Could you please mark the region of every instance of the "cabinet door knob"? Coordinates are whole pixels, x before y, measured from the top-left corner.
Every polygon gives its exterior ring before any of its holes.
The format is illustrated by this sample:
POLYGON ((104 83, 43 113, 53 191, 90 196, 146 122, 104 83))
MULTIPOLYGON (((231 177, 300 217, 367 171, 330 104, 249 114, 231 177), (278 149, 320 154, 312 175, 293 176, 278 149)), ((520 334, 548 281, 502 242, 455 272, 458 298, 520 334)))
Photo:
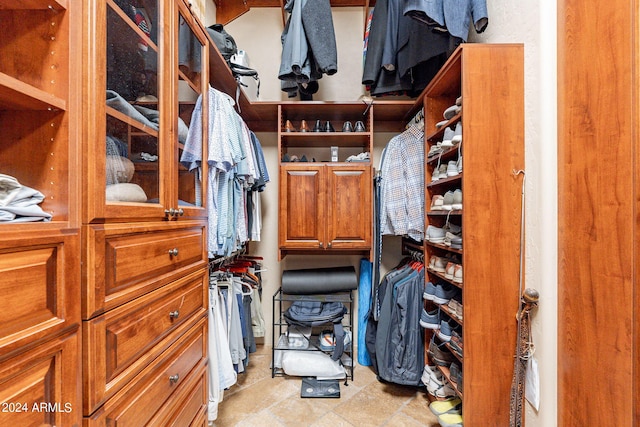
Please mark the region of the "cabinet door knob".
POLYGON ((179 316, 179 311, 177 310, 173 311, 172 310, 169 314, 169 317, 172 319, 177 319, 179 316))
POLYGON ((165 216, 174 216, 176 211, 175 210, 174 208, 168 208, 170 209, 165 209, 165 216))
POLYGON ((319 242, 319 248, 323 248, 324 247, 323 242, 319 242))
POLYGON ((182 216, 184 215, 184 209, 182 208, 180 208, 175 211, 175 215, 182 216))
POLYGON ((168 252, 170 256, 177 256, 179 252, 178 248, 172 248, 174 249, 170 249, 168 252))
POLYGON ((179 378, 179 374, 175 374, 170 376, 169 377, 170 384, 174 384, 178 382, 179 378))
POLYGON ((327 245, 328 248, 331 248, 332 247, 332 243, 330 241, 327 245))

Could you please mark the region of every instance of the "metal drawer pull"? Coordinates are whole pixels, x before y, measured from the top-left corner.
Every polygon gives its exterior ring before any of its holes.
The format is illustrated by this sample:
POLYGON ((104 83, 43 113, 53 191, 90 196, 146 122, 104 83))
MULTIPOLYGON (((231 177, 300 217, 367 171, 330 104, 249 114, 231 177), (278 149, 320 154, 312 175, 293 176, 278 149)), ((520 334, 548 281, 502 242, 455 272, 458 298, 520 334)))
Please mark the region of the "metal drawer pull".
POLYGON ((178 248, 172 248, 174 249, 170 249, 168 252, 170 256, 177 256, 179 252, 178 248))
POLYGON ((169 314, 169 317, 172 319, 177 319, 179 316, 179 311, 177 310, 173 311, 172 310, 169 314))
POLYGON ((174 384, 178 382, 179 378, 179 374, 174 374, 176 375, 169 376, 169 378, 170 384, 174 384))

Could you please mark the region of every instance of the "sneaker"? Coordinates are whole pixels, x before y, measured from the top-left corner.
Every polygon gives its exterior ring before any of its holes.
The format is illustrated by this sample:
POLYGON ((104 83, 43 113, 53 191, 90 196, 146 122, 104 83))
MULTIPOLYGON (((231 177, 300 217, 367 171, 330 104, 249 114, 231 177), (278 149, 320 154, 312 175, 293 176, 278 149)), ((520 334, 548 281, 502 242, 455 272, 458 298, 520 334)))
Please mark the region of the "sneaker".
POLYGON ((428 312, 423 308, 422 310, 419 322, 420 326, 426 329, 430 329, 434 330, 439 328, 440 322, 440 310, 436 308, 430 312, 428 312))
MULTIPOLYGON (((456 189, 453 193, 452 202, 451 206, 452 210, 461 210, 463 207, 463 202, 462 193, 461 189, 456 189)), ((443 206, 444 204, 444 198, 443 200, 443 206)))
POLYGON ((432 201, 431 205, 430 210, 434 211, 438 210, 442 210, 442 208, 444 197, 441 195, 435 195, 432 197, 432 201))
POLYGON ((461 109, 461 107, 457 105, 452 105, 445 110, 443 114, 444 119, 449 120, 459 113, 461 109))
POLYGON ((422 383, 429 389, 431 385, 432 381, 435 382, 442 381, 442 374, 435 365, 431 365, 425 364, 421 378, 422 383))
POLYGON ((451 246, 451 241, 459 236, 457 234, 447 231, 445 235, 445 237, 444 244, 447 246, 451 246))
POLYGON ((439 129, 446 125, 448 122, 448 120, 443 120, 435 124, 436 129, 439 129))
POLYGON ((444 342, 448 342, 451 340, 452 332, 457 325, 454 322, 453 326, 451 325, 452 321, 442 320, 437 331, 437 336, 444 342))
POLYGON ((452 278, 453 282, 461 284, 463 283, 463 269, 462 265, 458 264, 454 265, 454 270, 452 278))
MULTIPOLYGON (((319 336, 319 346, 321 350, 327 351, 331 351, 335 349, 335 337, 332 331, 328 330, 323 330, 319 336)), ((352 341, 351 336, 351 331, 348 330, 344 332, 344 349, 347 350, 351 344, 352 341)))
MULTIPOLYGON (((451 238, 450 241, 450 245, 452 249, 457 249, 462 250, 462 238, 460 235, 456 235, 456 236, 451 238)), ((446 234, 445 236, 445 245, 446 243, 446 234)))
POLYGON ((436 366, 426 365, 425 366, 422 377, 422 380, 426 387, 428 392, 432 395, 439 398, 449 398, 455 396, 455 391, 444 378, 442 374, 436 366))
MULTIPOLYGON (((445 271, 447 260, 444 258, 436 256, 433 256, 433 263, 430 263, 430 266, 433 271, 437 272, 444 273, 445 271)), ((435 292, 434 290, 434 294, 435 296, 435 292)))
POLYGON ((433 301, 437 304, 446 304, 452 298, 457 294, 458 290, 457 288, 447 283, 441 284, 437 284, 436 287, 433 301))
POLYGON ((461 320, 461 315, 460 318, 457 314, 461 312, 461 308, 462 306, 460 302, 453 298, 447 303, 447 307, 452 315, 461 320))
POLYGON ((454 130, 453 130, 449 127, 448 127, 444 130, 443 139, 441 145, 443 147, 453 147, 453 144, 452 139, 454 135, 454 130))
POLYGON ((457 162, 453 160, 448 162, 447 167, 446 174, 447 172, 447 177, 450 177, 459 175, 457 163, 457 162))
POLYGON ((429 404, 429 408, 433 414, 437 416, 448 413, 460 413, 462 404, 462 400, 458 397, 441 401, 434 401, 429 404))
POLYGON ((451 140, 453 144, 458 144, 462 142, 462 126, 461 122, 458 122, 455 127, 454 132, 454 134, 451 140))
POLYGON ((427 228, 425 235, 427 241, 434 243, 443 243, 446 233, 444 229, 430 225, 427 228))
POLYGON ((457 363, 453 362, 450 366, 450 373, 449 377, 451 381, 452 382, 457 385, 459 382, 460 377, 462 376, 462 372, 461 368, 457 363))
POLYGON ((445 193, 443 197, 443 201, 442 210, 446 210, 448 211, 452 210, 454 192, 450 190, 445 193))
MULTIPOLYGON (((423 293, 423 299, 425 300, 432 301, 435 295, 435 288, 436 286, 430 281, 426 283, 424 292, 423 293)), ((436 257, 432 256, 432 259, 436 257)))
POLYGON ((462 336, 459 332, 454 330, 452 333, 451 338, 449 342, 449 345, 453 351, 461 357, 463 357, 463 341, 462 336))
POLYGON ((441 147, 441 142, 437 142, 437 143, 431 146, 427 155, 429 157, 433 156, 442 152, 443 150, 442 145, 441 147))
POLYGON ((448 262, 445 267, 445 270, 444 277, 450 280, 453 280, 454 273, 455 267, 457 264, 453 262, 448 262))
POLYGON ((463 419, 461 414, 446 413, 438 416, 438 421, 441 427, 463 427, 463 419))
POLYGON ((437 344, 435 340, 435 333, 430 342, 427 353, 430 358, 436 365, 443 366, 450 366, 451 363, 456 360, 454 355, 442 344, 437 344))

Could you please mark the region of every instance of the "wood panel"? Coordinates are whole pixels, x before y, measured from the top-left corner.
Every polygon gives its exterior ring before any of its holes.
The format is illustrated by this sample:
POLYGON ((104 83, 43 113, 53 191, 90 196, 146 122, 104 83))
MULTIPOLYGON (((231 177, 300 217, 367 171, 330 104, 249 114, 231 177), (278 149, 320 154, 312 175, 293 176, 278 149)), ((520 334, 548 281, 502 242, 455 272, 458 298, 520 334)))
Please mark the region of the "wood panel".
POLYGON ((327 224, 327 245, 334 249, 354 249, 361 248, 367 250, 371 245, 372 224, 371 199, 371 168, 369 164, 357 166, 327 166, 327 177, 328 181, 327 190, 328 203, 327 224))
POLYGON ((202 317, 198 323, 180 335, 176 342, 161 355, 146 367, 134 380, 130 382, 96 411, 84 419, 86 427, 99 426, 122 425, 129 426, 146 425, 167 403, 167 399, 194 375, 200 377, 206 365, 207 356, 206 333, 206 318, 202 317))
POLYGON ((90 352, 85 361, 85 414, 91 413, 105 400, 119 390, 171 343, 170 334, 177 330, 180 336, 193 326, 193 319, 205 316, 206 299, 208 295, 208 277, 202 271, 186 276, 173 283, 114 309, 85 323, 85 346, 90 352))
POLYGON ((306 248, 315 249, 321 248, 324 244, 325 218, 325 189, 321 187, 324 180, 325 169, 323 165, 311 166, 288 165, 280 167, 280 202, 279 213, 280 219, 279 223, 280 247, 302 249, 306 248))
POLYGON ((637 319, 634 326, 634 311, 635 266, 638 262, 634 236, 638 237, 638 196, 634 181, 638 175, 634 157, 638 150, 637 127, 637 64, 638 52, 633 43, 638 34, 638 4, 630 0, 597 1, 591 0, 563 0, 558 3, 558 169, 559 191, 558 224, 558 426, 610 425, 629 426, 638 424, 637 394, 638 388, 637 319))
POLYGON ((80 343, 76 328, 60 336, 56 336, 32 349, 28 353, 0 362, 0 426, 79 426, 81 418, 81 396, 79 384, 78 367, 80 363, 80 343))

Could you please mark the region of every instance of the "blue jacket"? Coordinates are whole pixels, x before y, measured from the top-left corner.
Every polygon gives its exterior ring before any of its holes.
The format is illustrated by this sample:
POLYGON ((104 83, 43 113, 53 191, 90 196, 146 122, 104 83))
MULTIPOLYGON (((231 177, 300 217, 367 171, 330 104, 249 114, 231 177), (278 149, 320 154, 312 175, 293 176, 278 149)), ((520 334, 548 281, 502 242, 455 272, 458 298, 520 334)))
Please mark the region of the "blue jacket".
POLYGON ((416 12, 423 13, 436 26, 445 27, 452 36, 460 38, 464 41, 467 41, 471 24, 473 22, 476 32, 480 33, 484 31, 488 23, 488 13, 486 0, 405 0, 404 11, 405 15, 416 12))

